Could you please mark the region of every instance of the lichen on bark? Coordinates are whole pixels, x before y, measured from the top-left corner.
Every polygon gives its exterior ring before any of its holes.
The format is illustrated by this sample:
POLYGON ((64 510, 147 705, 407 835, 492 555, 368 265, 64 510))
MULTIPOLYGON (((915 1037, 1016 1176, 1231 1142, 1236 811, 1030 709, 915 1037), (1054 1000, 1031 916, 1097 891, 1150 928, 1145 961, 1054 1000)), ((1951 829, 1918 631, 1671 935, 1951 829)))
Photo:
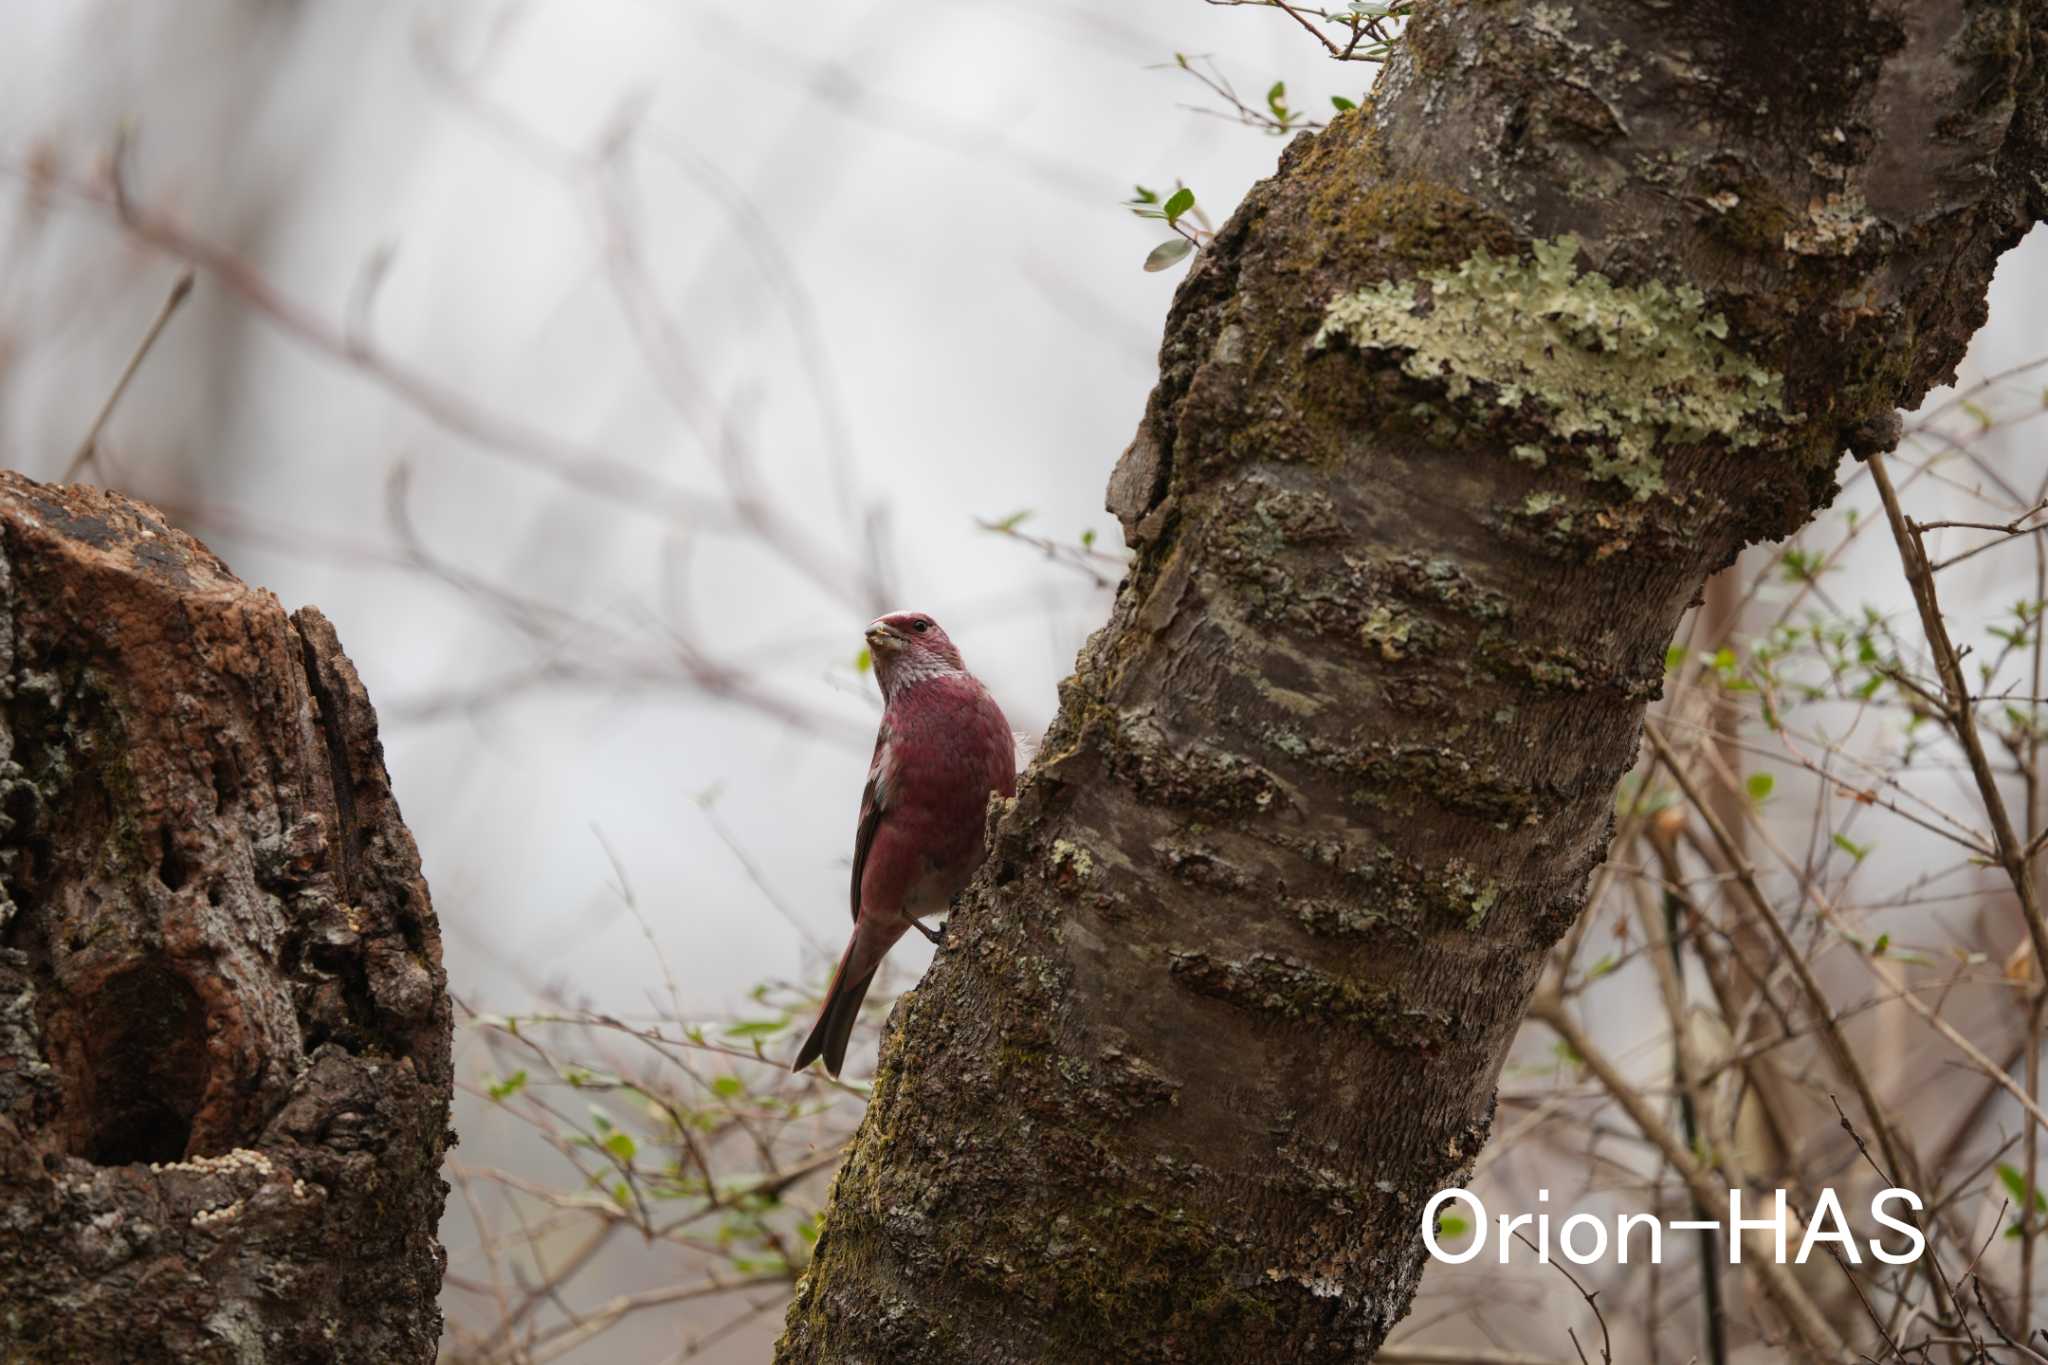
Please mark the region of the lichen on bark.
POLYGON ((1451 268, 1423 273, 1428 295, 1419 298, 1414 282, 1384 282, 1340 296, 1327 305, 1312 345, 1320 350, 1340 337, 1359 349, 1400 351, 1403 371, 1418 379, 1442 382, 1445 398, 1461 404, 1495 404, 1511 413, 1531 411, 1558 450, 1586 446, 1593 478, 1615 478, 1640 501, 1663 487, 1660 446, 1720 438, 1736 449, 1755 447, 1784 422, 1783 377, 1730 347, 1727 318, 1707 308, 1704 295, 1690 283, 1668 288, 1661 280, 1621 287, 1598 271, 1580 271, 1576 236, 1532 242, 1529 259, 1497 259, 1483 248, 1451 268))

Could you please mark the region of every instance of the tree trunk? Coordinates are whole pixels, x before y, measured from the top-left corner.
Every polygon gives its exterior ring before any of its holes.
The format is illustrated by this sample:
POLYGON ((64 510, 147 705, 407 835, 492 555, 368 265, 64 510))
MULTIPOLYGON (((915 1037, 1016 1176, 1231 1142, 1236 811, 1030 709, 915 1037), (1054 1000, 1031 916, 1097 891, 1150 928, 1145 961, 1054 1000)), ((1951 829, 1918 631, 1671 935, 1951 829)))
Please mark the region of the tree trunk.
MULTIPOLYGON (((781 1362, 1258 1361, 1368 1360, 1407 1309, 1422 1266, 1419 1215, 1431 1193, 1461 1181, 1488 1135, 1497 1076, 1549 947, 1580 911, 1674 626, 1709 574, 1746 542, 1790 533, 1832 496, 1838 452, 1888 446, 1904 406, 1948 374, 1980 320, 1992 267, 2048 202, 2043 0, 1813 3, 1437 0, 1420 11, 1368 106, 1293 144, 1195 264, 1168 317, 1158 386, 1109 492, 1137 556, 1107 626, 1084 648, 1055 720, 925 981, 894 1015, 876 1086, 778 1353, 781 1362)), ((1826 1322, 1781 1300, 1811 1359, 1844 1357, 1826 1322)))
POLYGON ((442 1253, 435 1238, 451 1088, 451 1019, 437 929, 413 841, 398 816, 367 696, 327 622, 311 607, 290 615, 147 507, 92 488, 48 486, 0 473, 0 1050, 0 1362, 429 1362, 437 1349, 442 1253))

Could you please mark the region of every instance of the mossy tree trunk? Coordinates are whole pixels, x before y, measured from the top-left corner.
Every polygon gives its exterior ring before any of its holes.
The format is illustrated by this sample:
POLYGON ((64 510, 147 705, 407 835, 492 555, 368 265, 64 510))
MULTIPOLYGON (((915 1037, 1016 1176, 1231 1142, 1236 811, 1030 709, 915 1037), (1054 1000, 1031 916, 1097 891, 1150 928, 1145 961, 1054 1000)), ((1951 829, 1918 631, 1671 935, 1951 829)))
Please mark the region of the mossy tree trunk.
POLYGON ((0 1361, 274 1365, 430 1362, 439 1336, 441 1169, 451 1091, 451 1020, 437 927, 412 841, 391 795, 369 700, 327 622, 311 607, 288 617, 272 595, 245 586, 197 542, 121 496, 0 474, 0 1361))
MULTIPOLYGON (((1295 142, 1193 266, 1167 321, 1158 387, 1109 493, 1137 556, 1108 624, 1083 650, 1056 719, 927 978, 895 1015, 874 1093, 778 1352, 781 1362, 1366 1361, 1408 1308, 1422 1264, 1418 1214, 1431 1193, 1464 1179, 1488 1135, 1498 1073, 1549 947, 1578 915, 1676 623, 1707 577, 1748 542, 1790 533, 1831 497, 1838 456, 1893 440, 1895 413, 1949 373, 1980 320, 1993 264, 2048 206, 2048 6, 2036 0, 1766 5, 1719 0, 1441 0, 1423 5, 1369 106, 1295 142)), ((1777 1304, 1810 1359, 1846 1358, 1832 1328, 1798 1303, 1777 1304)))

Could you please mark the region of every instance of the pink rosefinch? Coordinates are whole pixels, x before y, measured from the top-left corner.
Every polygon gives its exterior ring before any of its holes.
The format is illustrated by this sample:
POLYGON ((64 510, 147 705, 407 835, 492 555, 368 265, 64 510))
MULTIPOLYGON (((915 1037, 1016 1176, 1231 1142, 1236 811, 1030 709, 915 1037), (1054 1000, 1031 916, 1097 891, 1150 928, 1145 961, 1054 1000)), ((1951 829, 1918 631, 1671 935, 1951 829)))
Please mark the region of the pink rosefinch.
POLYGON ((861 805, 850 881, 854 932, 838 965, 818 1020, 792 1066, 797 1072, 822 1055, 828 1072, 837 1077, 858 1011, 881 960, 909 927, 916 927, 935 943, 940 937, 920 919, 943 909, 968 882, 985 855, 983 832, 989 794, 1015 795, 1015 741, 1001 710, 983 686, 965 669, 961 656, 937 623, 921 612, 899 612, 878 618, 865 631, 885 705, 861 805))

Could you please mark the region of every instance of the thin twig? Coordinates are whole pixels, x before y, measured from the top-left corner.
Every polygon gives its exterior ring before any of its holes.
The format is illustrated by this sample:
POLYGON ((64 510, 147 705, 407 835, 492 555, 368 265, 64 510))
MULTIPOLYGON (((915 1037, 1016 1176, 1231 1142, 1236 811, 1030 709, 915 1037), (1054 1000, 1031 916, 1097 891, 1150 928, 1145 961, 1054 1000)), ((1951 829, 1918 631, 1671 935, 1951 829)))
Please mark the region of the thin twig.
POLYGON ((1643 732, 1667 770, 1705 825, 1759 918, 1768 929, 1787 965, 1822 1022, 1821 1035, 1841 1071, 1850 1081, 1876 1129, 1888 1163, 1918 1183, 1917 1165, 1887 1119, 1866 1070, 1835 1024, 1832 1004, 1776 910, 1755 879, 1754 869, 1686 771, 1684 763, 1654 725, 1646 724, 1643 732))
MULTIPOLYGON (((1559 1261, 1551 1261, 1552 1265, 1572 1286, 1581 1296, 1593 1313, 1602 1333, 1602 1345, 1601 1358, 1604 1365, 1612 1365, 1611 1341, 1604 1316, 1597 1303, 1597 1291, 1590 1291, 1559 1261)), ((1513 1235, 1533 1252, 1542 1253, 1534 1242, 1518 1230, 1513 1235)), ((1568 1333, 1582 1361, 1585 1361, 1585 1355, 1576 1338, 1568 1329, 1568 1333)))
POLYGON ((2035 950, 2037 979, 2048 984, 2048 925, 2028 866, 2026 848, 2014 827, 2003 795, 1985 752, 1958 654, 1942 617, 1933 576, 1921 539, 1904 516, 1882 455, 1872 455, 1868 463, 1893 533, 1947 700, 1945 718, 1967 758, 1991 825, 1999 862, 2014 887, 2035 950))
MULTIPOLYGON (((1641 1134, 1657 1147, 1700 1201, 1710 1203, 1727 1195, 1714 1187, 1704 1167, 1674 1136, 1649 1106, 1637 1087, 1631 1085, 1552 993, 1538 993, 1527 1014, 1552 1029, 1629 1116, 1641 1134)), ((1847 1361, 1848 1350, 1830 1323, 1788 1271, 1773 1259, 1775 1250, 1757 1238, 1751 1256, 1744 1259, 1743 1270, 1755 1276, 1818 1361, 1847 1361)))
POLYGON ((97 459, 99 441, 109 419, 147 356, 173 316, 191 291, 195 280, 195 271, 188 266, 180 272, 154 318, 92 422, 85 436, 58 481, 66 483, 72 482, 97 459))

